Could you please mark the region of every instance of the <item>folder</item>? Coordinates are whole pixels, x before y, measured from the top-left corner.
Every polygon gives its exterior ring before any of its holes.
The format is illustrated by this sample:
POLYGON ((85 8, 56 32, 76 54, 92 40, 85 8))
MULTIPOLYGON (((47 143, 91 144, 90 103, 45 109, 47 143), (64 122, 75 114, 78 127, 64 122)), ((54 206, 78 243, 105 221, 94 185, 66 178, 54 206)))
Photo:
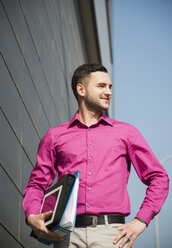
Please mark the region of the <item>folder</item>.
MULTIPOLYGON (((49 211, 53 211, 53 212, 52 216, 45 221, 45 225, 50 231, 58 233, 62 237, 63 237, 74 230, 76 218, 77 201, 78 195, 80 175, 80 171, 79 170, 72 174, 68 173, 68 174, 64 176, 55 184, 46 191, 43 199, 41 208, 40 213, 43 213, 49 211)), ((38 238, 39 241, 43 243, 48 245, 52 244, 52 242, 38 238)), ((31 236, 37 238, 36 236, 32 230, 31 235, 31 236)))

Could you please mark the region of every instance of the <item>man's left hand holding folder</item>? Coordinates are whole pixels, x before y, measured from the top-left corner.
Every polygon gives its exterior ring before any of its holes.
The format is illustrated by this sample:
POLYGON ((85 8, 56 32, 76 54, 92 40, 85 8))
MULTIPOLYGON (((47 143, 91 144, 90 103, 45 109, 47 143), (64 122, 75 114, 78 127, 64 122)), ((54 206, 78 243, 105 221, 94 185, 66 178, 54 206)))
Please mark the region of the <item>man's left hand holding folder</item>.
POLYGON ((36 215, 32 214, 27 217, 27 221, 29 225, 32 229, 37 237, 38 238, 46 240, 53 242, 57 242, 62 240, 64 239, 60 237, 60 235, 47 229, 47 227, 45 225, 45 220, 49 218, 52 215, 53 211, 49 211, 44 213, 36 215))

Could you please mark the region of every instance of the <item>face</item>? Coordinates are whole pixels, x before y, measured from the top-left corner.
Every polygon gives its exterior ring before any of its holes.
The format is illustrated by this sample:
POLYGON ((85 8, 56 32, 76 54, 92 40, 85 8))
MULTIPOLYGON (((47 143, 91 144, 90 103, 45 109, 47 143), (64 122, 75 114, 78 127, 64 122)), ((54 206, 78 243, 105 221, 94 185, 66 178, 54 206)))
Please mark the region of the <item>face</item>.
POLYGON ((98 71, 90 74, 90 75, 87 80, 86 78, 87 85, 88 86, 84 87, 84 93, 83 97, 85 104, 89 110, 93 110, 98 111, 107 110, 109 107, 110 101, 112 94, 111 90, 112 86, 112 84, 109 76, 108 73, 98 71))

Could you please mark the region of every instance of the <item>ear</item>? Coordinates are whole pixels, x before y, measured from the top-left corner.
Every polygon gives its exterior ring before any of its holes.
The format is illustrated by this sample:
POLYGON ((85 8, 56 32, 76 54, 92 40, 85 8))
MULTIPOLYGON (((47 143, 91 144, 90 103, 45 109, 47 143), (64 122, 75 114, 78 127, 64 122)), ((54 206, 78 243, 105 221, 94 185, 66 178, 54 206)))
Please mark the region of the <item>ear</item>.
POLYGON ((85 89, 84 85, 79 83, 78 85, 77 83, 76 90, 78 94, 78 96, 82 96, 81 97, 85 96, 85 89))

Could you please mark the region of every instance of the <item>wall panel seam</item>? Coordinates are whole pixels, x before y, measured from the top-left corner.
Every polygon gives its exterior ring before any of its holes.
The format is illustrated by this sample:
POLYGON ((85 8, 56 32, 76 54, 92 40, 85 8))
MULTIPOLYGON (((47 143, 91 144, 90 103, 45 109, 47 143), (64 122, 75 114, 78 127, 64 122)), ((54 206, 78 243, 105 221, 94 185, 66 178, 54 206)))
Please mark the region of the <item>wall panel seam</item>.
POLYGON ((21 92, 20 94, 20 90, 18 88, 14 78, 13 77, 11 72, 5 60, 5 59, 1 53, 0 51, 0 53, 1 55, 5 65, 6 65, 6 67, 10 75, 12 80, 19 95, 25 109, 28 115, 35 130, 39 138, 40 141, 41 139, 41 137, 33 120, 29 112, 29 110, 28 110, 23 98, 21 92))
MULTIPOLYGON (((67 87, 66 86, 67 92, 67 93, 69 96, 68 87, 66 80, 65 74, 63 70, 63 67, 61 67, 62 72, 64 77, 64 81, 67 87)), ((44 33, 41 28, 42 37, 43 35, 45 42, 45 44, 47 48, 48 53, 49 53, 49 49, 46 42, 44 33)), ((53 32, 52 32, 51 32, 54 43, 55 45, 56 43, 56 42, 54 38, 53 32)), ((49 19, 47 12, 48 11, 46 11, 48 22, 50 26, 51 27, 49 19)), ((39 20, 39 18, 38 11, 36 9, 37 16, 39 20)), ((61 60, 57 51, 57 56, 59 57, 59 61, 61 60)), ((56 74, 55 72, 55 77, 58 82, 58 77, 57 79, 56 74)), ((54 68, 55 70, 54 64, 52 64, 52 68, 54 68)), ((68 110, 70 113, 70 108, 68 105, 68 110)), ((61 62, 60 61, 60 66, 62 66, 61 62)), ((50 30, 52 31, 52 29, 50 30)), ((45 8, 45 5, 44 6, 45 8)), ((61 34, 62 36, 62 33, 61 34)), ((63 45, 63 42, 62 43, 63 45)))
POLYGON ((23 198, 23 193, 22 192, 18 187, 10 175, 5 168, 5 167, 1 162, 0 165, 11 181, 17 190, 21 195, 23 198))
POLYGON ((26 151, 23 145, 18 137, 18 136, 15 130, 12 126, 5 113, 3 109, 0 107, 0 109, 2 112, 4 116, 12 130, 17 139, 23 150, 29 160, 29 161, 32 166, 33 168, 34 166, 34 165, 26 151))
POLYGON ((41 61, 39 54, 37 50, 37 48, 34 41, 29 25, 25 15, 24 12, 22 5, 20 1, 21 0, 18 0, 20 7, 22 11, 22 13, 24 17, 29 33, 32 41, 35 48, 36 53, 40 62, 40 64, 45 80, 51 96, 56 112, 57 115, 60 121, 61 122, 62 122, 61 117, 56 106, 55 101, 53 97, 52 91, 51 90, 49 86, 48 79, 45 72, 43 67, 41 61))
POLYGON ((2 227, 15 239, 18 243, 18 245, 19 243, 21 247, 22 246, 24 248, 26 248, 16 237, 12 234, 10 230, 6 227, 5 226, 3 223, 1 223, 2 227))
MULTIPOLYGON (((66 84, 68 90, 68 86, 67 81, 64 70, 62 65, 61 58, 59 54, 58 49, 56 42, 56 39, 54 38, 54 34, 52 30, 52 34, 55 45, 59 59, 61 67, 62 72, 64 77, 65 84, 66 84)), ((49 19, 49 14, 48 16, 46 5, 45 7, 47 15, 47 17, 49 24, 51 28, 51 31, 52 29, 49 19)), ((62 33, 60 29, 61 36, 62 38, 62 33)), ((44 4, 45 6, 45 3, 44 4)), ((63 45, 63 42, 62 43, 63 45)))
MULTIPOLYGON (((51 26, 51 31, 54 42, 56 48, 57 54, 59 58, 61 68, 64 79, 64 80, 66 87, 67 95, 69 95, 69 88, 68 90, 69 84, 68 86, 67 80, 64 69, 62 64, 61 57, 59 53, 57 43, 56 45, 56 40, 54 36, 54 34, 51 23, 50 22, 48 13, 47 8, 45 5, 45 1, 44 3, 45 9, 47 14, 47 18, 49 23, 50 28, 51 26)), ((70 119, 71 113, 69 101, 68 97, 67 100, 66 98, 69 114, 70 116, 69 117, 70 119)), ((61 35, 62 39, 62 47, 63 45, 63 36, 61 30, 60 30, 61 35)), ((55 12, 55 17, 56 15, 56 10, 55 12)), ((57 18, 55 18, 56 20, 57 21, 57 18)), ((55 24, 59 25, 57 23, 55 24)), ((63 49, 64 51, 64 46, 63 49)), ((61 27, 59 28, 61 29, 61 27)), ((64 52, 63 53, 64 55, 64 52)), ((65 56, 64 57, 65 59, 65 56)))
MULTIPOLYGON (((3 1, 2 3, 4 10, 5 13, 11 28, 14 36, 15 38, 20 51, 25 64, 27 69, 32 82, 34 86, 35 90, 37 94, 41 105, 44 112, 46 118, 50 127, 51 127, 51 125, 45 110, 41 99, 35 84, 30 71, 27 64, 23 53, 20 47, 20 45, 14 31, 11 23, 8 16, 5 8, 3 4, 3 1)), ((34 124, 34 126, 39 137, 40 137, 40 136, 35 126, 34 124)), ((18 89, 16 85, 15 85, 17 89, 18 89)), ((4 57, 3 60, 5 61, 4 57)), ((14 78, 13 81, 15 81, 14 78)), ((11 73, 10 74, 11 76, 11 73)), ((19 90, 18 91, 19 93, 19 90)), ((21 97, 21 94, 20 95, 21 97)))

